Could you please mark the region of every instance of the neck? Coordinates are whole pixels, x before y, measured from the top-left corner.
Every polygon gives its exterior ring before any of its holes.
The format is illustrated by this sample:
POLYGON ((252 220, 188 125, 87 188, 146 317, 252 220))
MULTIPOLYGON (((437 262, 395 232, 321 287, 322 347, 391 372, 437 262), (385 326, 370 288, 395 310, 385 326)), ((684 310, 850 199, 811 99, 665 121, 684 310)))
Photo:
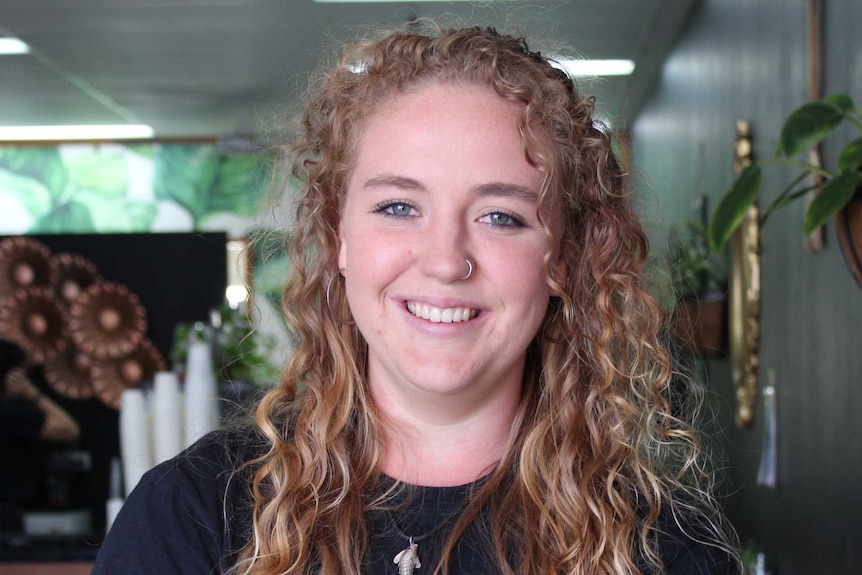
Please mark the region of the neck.
POLYGON ((428 409, 382 409, 390 423, 385 435, 385 450, 382 471, 392 477, 410 484, 428 486, 451 486, 467 484, 489 473, 501 458, 508 440, 520 397, 519 395, 498 397, 476 409, 465 413, 458 413, 458 405, 453 405, 449 411, 432 410, 432 414, 447 413, 446 418, 428 415, 428 409))

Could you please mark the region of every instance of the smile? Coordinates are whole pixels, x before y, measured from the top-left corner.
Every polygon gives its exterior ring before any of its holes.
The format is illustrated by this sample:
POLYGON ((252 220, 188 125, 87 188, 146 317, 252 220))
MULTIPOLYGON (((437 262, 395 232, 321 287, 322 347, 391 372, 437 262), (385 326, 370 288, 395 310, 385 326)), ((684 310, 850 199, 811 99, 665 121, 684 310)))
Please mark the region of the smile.
POLYGON ((452 308, 439 308, 425 304, 416 302, 407 302, 406 307, 413 315, 435 323, 457 323, 466 321, 472 319, 478 312, 473 309, 464 307, 452 308))

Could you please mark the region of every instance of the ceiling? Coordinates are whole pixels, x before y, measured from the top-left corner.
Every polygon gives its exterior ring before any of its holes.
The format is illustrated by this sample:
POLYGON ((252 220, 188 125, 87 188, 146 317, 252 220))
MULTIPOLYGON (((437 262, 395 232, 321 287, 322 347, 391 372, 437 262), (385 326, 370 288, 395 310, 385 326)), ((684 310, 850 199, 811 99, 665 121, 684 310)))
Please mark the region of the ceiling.
POLYGON ((655 81, 661 62, 699 0, 504 0, 477 2, 432 2, 322 3, 305 0, 0 0, 0 32, 20 38, 32 46, 32 54, 0 57, 0 125, 97 124, 140 123, 152 125, 158 138, 226 137, 241 134, 258 134, 284 118, 280 116, 298 96, 323 47, 329 49, 367 23, 396 27, 418 17, 440 18, 441 13, 463 18, 470 24, 490 25, 536 38, 552 37, 587 58, 622 58, 635 60, 637 68, 632 76, 597 79, 582 84, 584 91, 597 96, 599 111, 618 128, 626 126, 655 81))

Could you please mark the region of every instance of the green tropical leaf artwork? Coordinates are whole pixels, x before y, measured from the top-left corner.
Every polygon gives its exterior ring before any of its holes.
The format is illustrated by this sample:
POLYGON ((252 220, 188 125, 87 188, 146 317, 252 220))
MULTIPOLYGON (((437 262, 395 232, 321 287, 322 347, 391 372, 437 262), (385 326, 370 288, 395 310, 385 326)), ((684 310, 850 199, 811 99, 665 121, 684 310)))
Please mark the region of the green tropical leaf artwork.
POLYGON ((161 199, 173 200, 185 207, 192 215, 197 226, 209 215, 226 212, 244 216, 251 216, 258 212, 258 202, 264 177, 261 159, 256 156, 227 156, 219 153, 215 146, 163 145, 157 157, 154 184, 156 196, 161 199))
POLYGON ((0 199, 3 203, 5 216, 0 216, 0 234, 37 233, 119 233, 144 232, 156 229, 217 229, 220 217, 226 214, 250 219, 260 213, 267 173, 261 157, 253 155, 224 155, 213 144, 169 144, 148 143, 128 145, 65 144, 56 146, 0 147, 0 199), (171 202, 182 207, 182 217, 175 211, 160 209, 160 205, 171 202), (193 217, 190 225, 186 211, 193 217))
POLYGON ((30 178, 41 184, 50 194, 54 198, 60 198, 66 188, 68 178, 66 169, 60 156, 58 148, 54 147, 13 147, 0 147, 0 168, 18 176, 30 178))
POLYGON ((52 233, 67 233, 71 230, 75 233, 90 233, 95 232, 88 208, 82 204, 72 200, 58 205, 36 222, 30 232, 39 234, 52 233))

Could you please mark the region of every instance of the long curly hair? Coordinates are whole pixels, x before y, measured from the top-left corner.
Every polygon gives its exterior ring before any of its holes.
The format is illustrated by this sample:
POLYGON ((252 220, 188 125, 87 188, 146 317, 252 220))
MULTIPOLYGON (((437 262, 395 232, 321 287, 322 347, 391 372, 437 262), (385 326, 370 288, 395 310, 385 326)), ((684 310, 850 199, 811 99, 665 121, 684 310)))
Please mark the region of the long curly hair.
POLYGON ((572 80, 521 39, 478 28, 422 32, 413 28, 349 46, 334 65, 313 82, 295 140, 283 149, 299 182, 293 237, 289 247, 293 270, 283 296, 283 310, 296 342, 295 352, 285 368, 283 384, 261 400, 255 422, 267 448, 252 464, 253 532, 236 565, 237 574, 358 573, 369 538, 365 522, 369 498, 379 484, 384 420, 372 402, 366 380, 367 346, 351 319, 343 281, 337 269, 338 226, 355 151, 365 119, 387 99, 421 83, 435 82, 483 86, 520 107, 520 132, 530 161, 545 173, 538 209, 552 246, 545 258, 545 274, 553 296, 544 321, 528 350, 522 400, 502 459, 482 484, 455 525, 436 572, 443 573, 456 542, 483 509, 492 517, 491 537, 501 574, 634 574, 661 566, 655 543, 659 515, 671 514, 680 523, 700 525, 699 540, 730 550, 712 494, 713 482, 705 447, 672 396, 673 364, 662 342, 663 312, 641 279, 648 243, 629 202, 625 174, 614 157, 611 139, 593 117, 594 99, 580 96, 572 80), (559 210, 562 226, 548 226, 550 210, 559 210), (565 274, 553 273, 559 254, 565 274))

